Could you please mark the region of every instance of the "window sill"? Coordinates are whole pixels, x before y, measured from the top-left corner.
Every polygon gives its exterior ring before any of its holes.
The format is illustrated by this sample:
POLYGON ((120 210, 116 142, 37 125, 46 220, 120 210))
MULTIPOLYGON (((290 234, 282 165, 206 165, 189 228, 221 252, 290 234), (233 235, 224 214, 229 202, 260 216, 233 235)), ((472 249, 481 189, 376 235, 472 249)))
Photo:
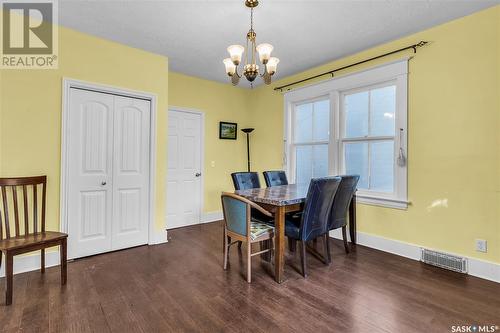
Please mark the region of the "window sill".
POLYGON ((385 198, 377 197, 372 196, 358 193, 356 196, 356 203, 358 203, 389 208, 404 210, 407 210, 408 206, 410 203, 409 201, 394 199, 385 198))

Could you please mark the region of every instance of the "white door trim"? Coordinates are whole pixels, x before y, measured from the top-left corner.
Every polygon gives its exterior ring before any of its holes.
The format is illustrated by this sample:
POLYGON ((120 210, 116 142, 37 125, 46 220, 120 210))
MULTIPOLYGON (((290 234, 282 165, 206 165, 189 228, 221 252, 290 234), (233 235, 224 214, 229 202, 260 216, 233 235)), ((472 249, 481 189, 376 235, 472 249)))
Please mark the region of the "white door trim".
POLYGON ((69 115, 70 89, 75 88, 84 89, 104 93, 128 97, 144 99, 150 101, 150 143, 149 154, 150 158, 149 183, 149 196, 148 229, 148 244, 159 244, 167 241, 166 232, 166 228, 161 230, 161 234, 155 231, 154 224, 155 200, 156 159, 156 153, 157 137, 156 133, 157 115, 157 95, 152 93, 132 90, 106 85, 72 79, 63 77, 62 84, 62 113, 61 136, 61 173, 60 196, 60 228, 61 232, 67 232, 68 228, 68 189, 69 183, 68 179, 69 163, 68 159, 69 139, 69 115))
MULTIPOLYGON (((203 219, 204 197, 204 189, 205 167, 205 114, 203 111, 191 108, 172 106, 168 106, 167 115, 169 111, 174 111, 186 113, 191 113, 200 115, 201 119, 201 128, 200 139, 201 137, 200 148, 201 152, 200 161, 201 166, 200 167, 202 175, 200 181, 200 213, 199 211, 200 221, 197 223, 201 223, 203 219)), ((167 186, 168 176, 165 182, 165 186, 167 186)), ((167 120, 166 128, 168 128, 168 115, 167 120)), ((166 202, 166 207, 165 211, 167 211, 167 199, 166 202)), ((167 155, 167 166, 168 164, 168 153, 167 155)))

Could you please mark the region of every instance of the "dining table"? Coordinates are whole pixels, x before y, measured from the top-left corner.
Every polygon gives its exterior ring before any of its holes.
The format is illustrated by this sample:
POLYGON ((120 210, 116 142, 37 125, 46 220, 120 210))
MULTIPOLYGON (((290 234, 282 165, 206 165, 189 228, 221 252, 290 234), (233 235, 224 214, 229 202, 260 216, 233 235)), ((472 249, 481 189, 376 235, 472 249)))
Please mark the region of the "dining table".
MULTIPOLYGON (((281 283, 285 280, 284 271, 285 247, 285 214, 302 211, 306 199, 308 188, 308 184, 291 184, 287 185, 275 186, 264 188, 259 188, 240 190, 236 190, 234 193, 256 203, 274 215, 275 231, 275 253, 274 257, 275 281, 281 283)), ((349 206, 349 230, 351 243, 356 245, 356 196, 354 195, 349 206)))

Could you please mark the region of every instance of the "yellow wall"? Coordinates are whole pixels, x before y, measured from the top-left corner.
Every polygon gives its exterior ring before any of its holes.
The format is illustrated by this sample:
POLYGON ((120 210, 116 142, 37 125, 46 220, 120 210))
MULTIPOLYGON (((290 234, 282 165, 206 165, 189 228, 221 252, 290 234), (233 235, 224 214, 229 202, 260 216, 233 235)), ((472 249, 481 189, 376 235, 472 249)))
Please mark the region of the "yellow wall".
MULTIPOLYGON (((271 86, 277 86, 425 40, 433 42, 419 51, 409 63, 409 127, 408 188, 411 204, 407 211, 362 205, 358 208, 359 231, 418 245, 500 263, 500 88, 499 84, 500 68, 500 5, 492 8, 318 67, 282 80, 271 86), (488 253, 484 254, 475 251, 475 238, 488 240, 488 253), (448 207, 429 207, 437 199, 448 199, 448 207)), ((256 127, 258 132, 253 139, 255 157, 259 157, 254 166, 260 171, 271 168, 280 168, 283 148, 283 96, 270 87, 260 87, 251 93, 252 125, 256 127)))
POLYGON ((205 148, 204 171, 204 212, 220 212, 220 193, 224 190, 232 190, 233 186, 229 175, 233 172, 246 170, 246 138, 240 130, 248 125, 249 117, 248 101, 250 90, 232 87, 231 85, 214 82, 177 73, 170 72, 169 79, 169 104, 173 106, 196 109, 205 113, 205 135, 204 142, 205 148), (218 139, 219 121, 238 122, 238 131, 237 140, 222 140, 218 139), (211 166, 211 161, 215 161, 215 167, 211 166))
POLYGON ((158 98, 158 105, 156 197, 155 221, 158 230, 164 225, 166 157, 166 133, 162 124, 166 124, 166 113, 161 110, 166 110, 168 103, 168 67, 167 58, 60 27, 59 32, 59 70, 2 70, 0 76, 0 176, 48 175, 47 227, 57 231, 59 227, 61 132, 61 108, 62 78, 64 77, 154 93, 158 98))

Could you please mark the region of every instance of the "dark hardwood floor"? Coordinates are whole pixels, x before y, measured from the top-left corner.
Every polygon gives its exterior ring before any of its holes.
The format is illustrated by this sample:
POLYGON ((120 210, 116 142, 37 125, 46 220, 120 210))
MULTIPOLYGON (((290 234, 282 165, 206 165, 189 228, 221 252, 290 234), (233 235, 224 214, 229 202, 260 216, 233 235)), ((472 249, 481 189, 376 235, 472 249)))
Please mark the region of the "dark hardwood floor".
MULTIPOLYGON (((346 256, 341 242, 332 240, 333 262, 328 268, 312 256, 308 256, 309 278, 303 279, 299 272, 300 256, 286 255, 286 281, 279 286, 272 278, 272 265, 253 257, 253 284, 246 284, 245 277, 244 250, 240 256, 236 246, 231 249, 229 271, 222 270, 222 223, 213 223, 169 231, 169 243, 155 246, 145 246, 77 260, 68 264, 68 285, 60 287, 58 266, 48 269, 43 277, 38 271, 14 276, 14 300, 11 306, 5 306, 3 296, 0 301, 0 332, 219 332, 248 332, 451 332, 451 326, 477 324, 500 325, 500 284, 431 267, 415 261, 360 246, 346 256)), ((6 289, 2 277, 0 290, 2 297, 6 289)))

